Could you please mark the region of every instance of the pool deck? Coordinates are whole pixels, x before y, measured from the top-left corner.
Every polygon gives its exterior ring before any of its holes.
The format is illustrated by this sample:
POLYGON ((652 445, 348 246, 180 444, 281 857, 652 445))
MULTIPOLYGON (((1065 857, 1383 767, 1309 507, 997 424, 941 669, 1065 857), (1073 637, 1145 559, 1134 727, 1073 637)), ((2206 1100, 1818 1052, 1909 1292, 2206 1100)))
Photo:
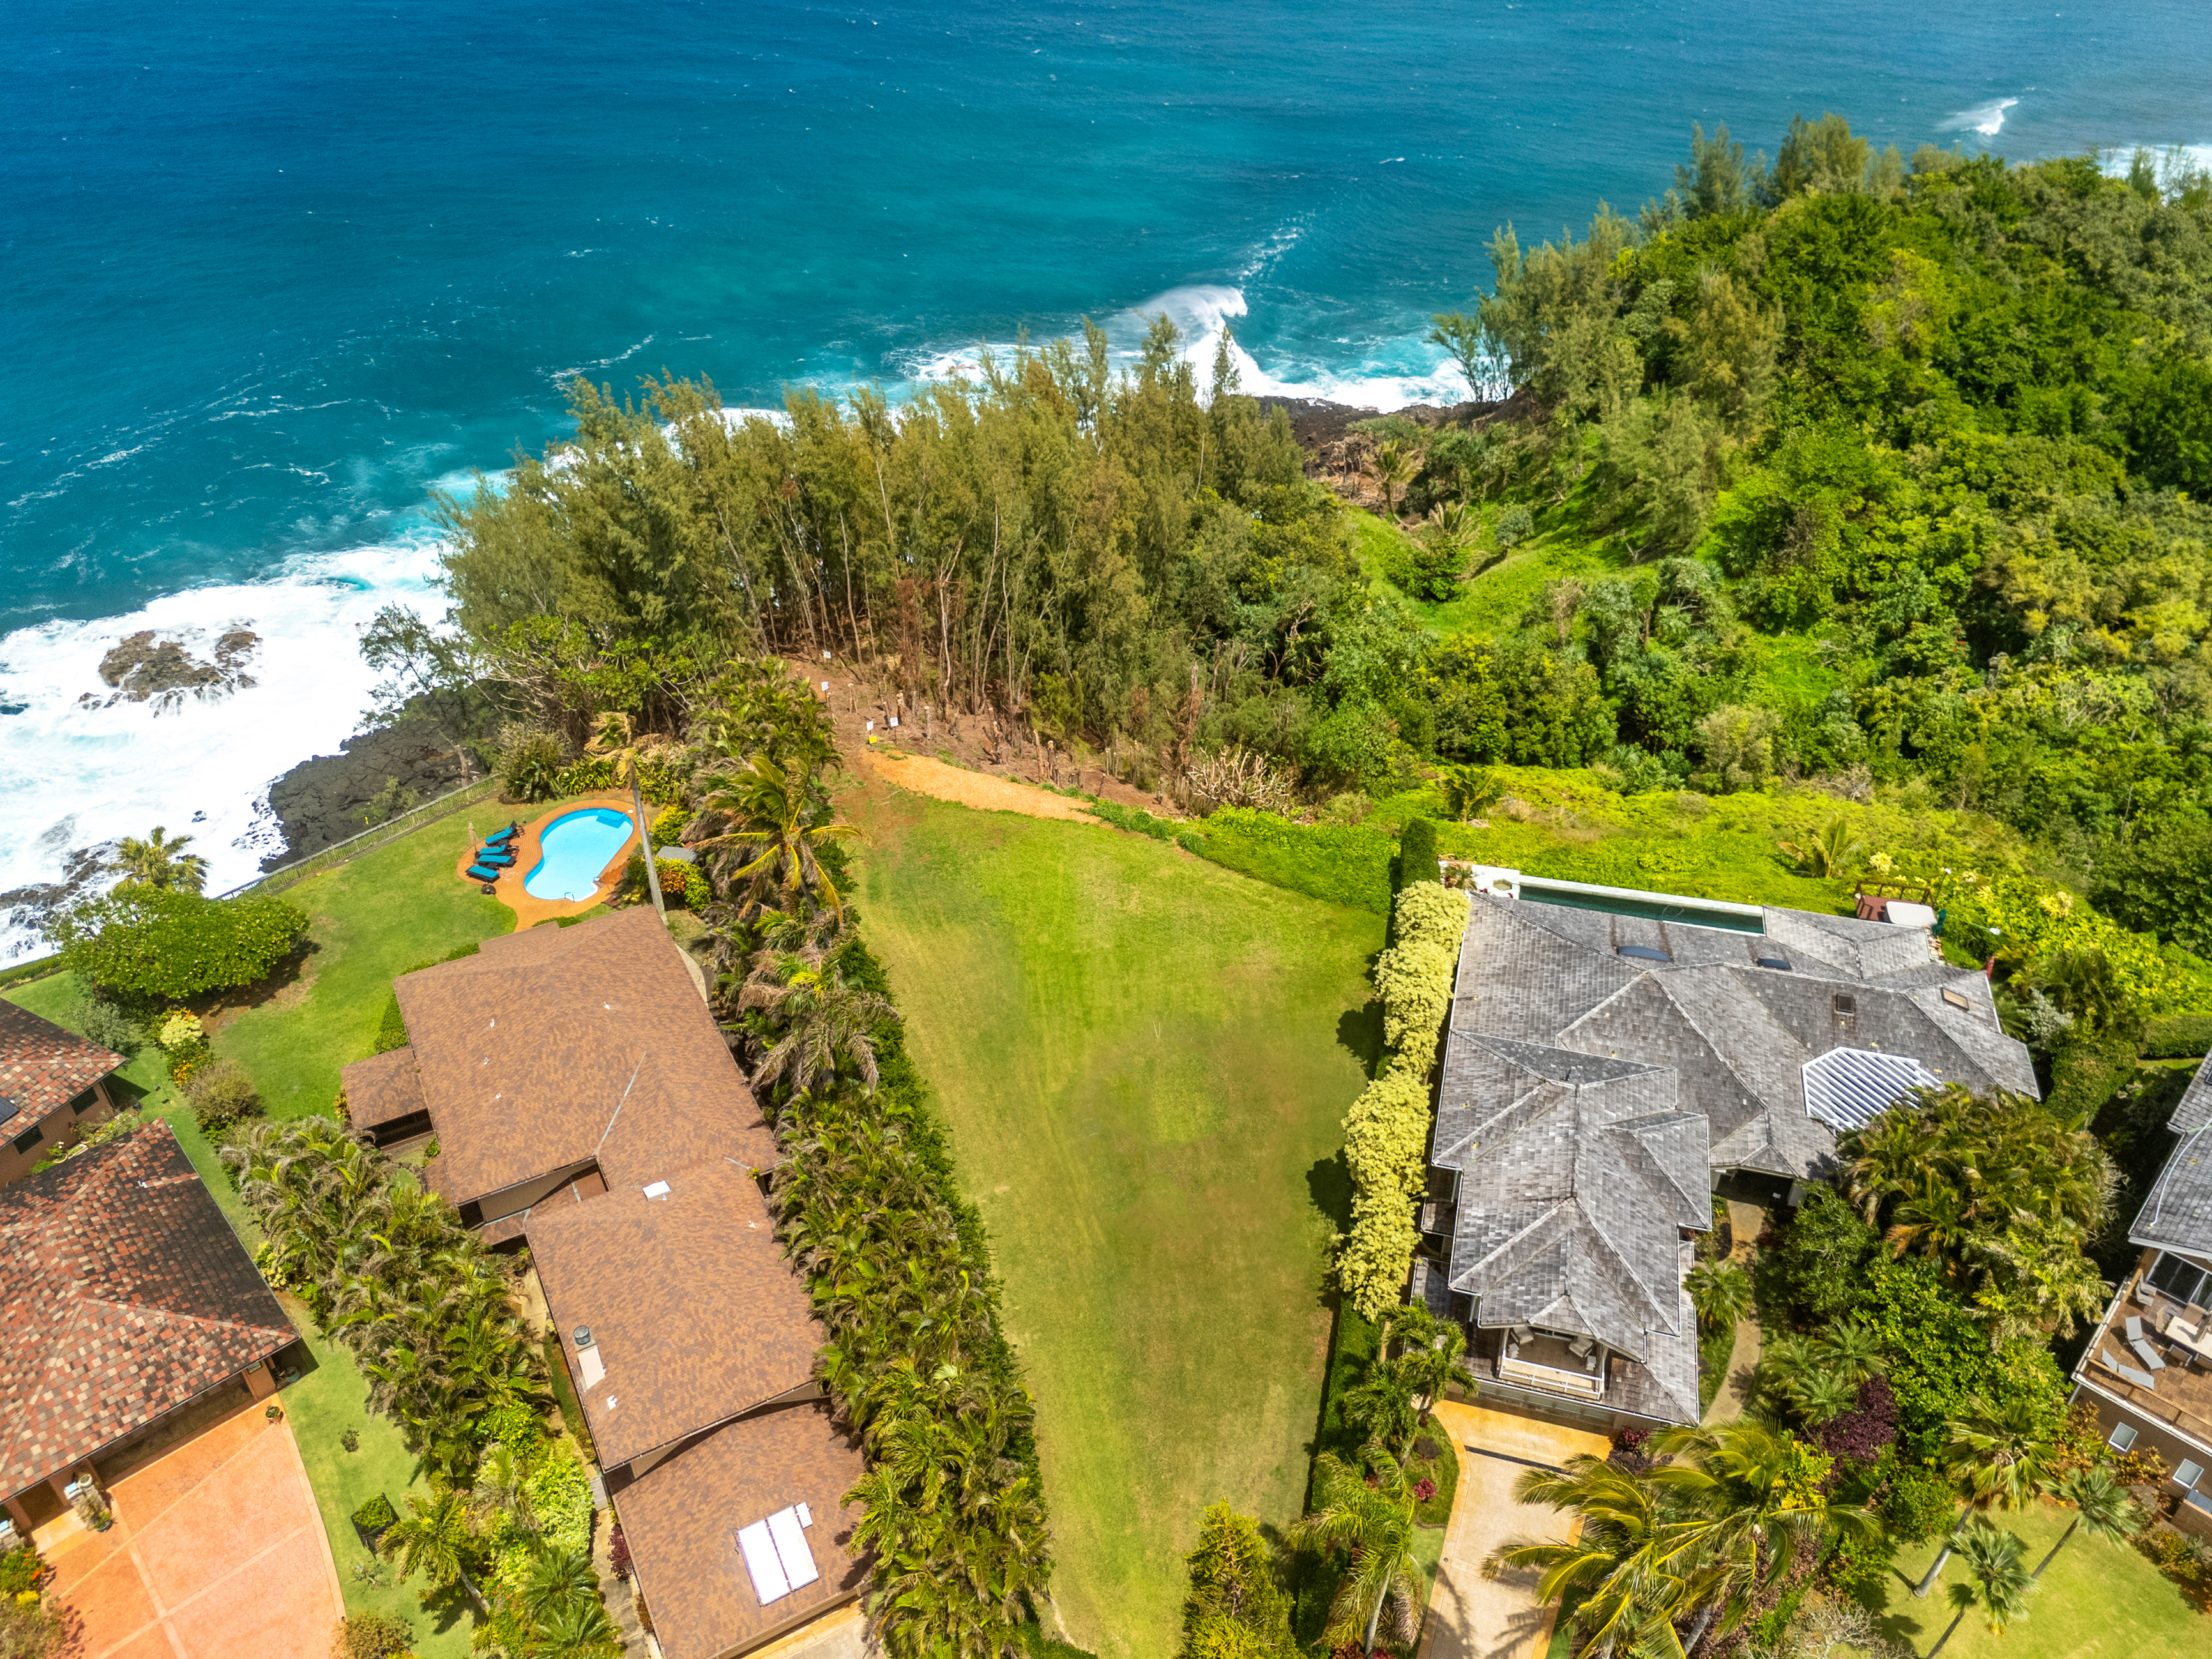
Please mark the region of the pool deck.
MULTIPOLYGON (((592 896, 578 901, 550 901, 533 897, 524 890, 524 881, 541 860, 543 830, 561 817, 591 807, 610 807, 629 817, 633 805, 627 795, 606 792, 563 801, 526 823, 514 844, 517 860, 495 882, 495 896, 516 913, 518 931, 551 919, 578 915, 604 902, 617 887, 628 859, 636 848, 638 837, 634 823, 628 836, 601 872, 592 896)), ((476 858, 475 848, 454 865, 456 876, 474 886, 479 884, 465 875, 476 858)), ((494 820, 488 827, 494 830, 502 827, 494 820)))

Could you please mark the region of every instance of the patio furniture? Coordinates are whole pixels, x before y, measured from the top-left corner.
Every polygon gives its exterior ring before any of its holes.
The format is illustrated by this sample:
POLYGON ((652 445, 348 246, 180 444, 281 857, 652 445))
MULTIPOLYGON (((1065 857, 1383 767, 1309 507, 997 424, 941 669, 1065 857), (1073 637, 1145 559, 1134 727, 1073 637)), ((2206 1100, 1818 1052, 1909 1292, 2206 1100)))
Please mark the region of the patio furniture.
POLYGON ((472 866, 466 873, 469 878, 489 884, 496 881, 504 872, 498 869, 488 868, 479 865, 472 866))
POLYGON ((2130 1316, 2125 1322, 2125 1337, 2130 1344, 2141 1341, 2144 1334, 2143 1322, 2140 1316, 2130 1316))
POLYGON ((2146 1370, 2154 1372, 2165 1369, 2165 1363, 2157 1352, 2147 1340, 2136 1338, 2130 1340, 2129 1346, 2142 1361, 2146 1370))
POLYGON ((2156 1388, 2155 1380, 2150 1374, 2124 1364, 2114 1357, 2108 1347, 2100 1350, 2100 1359, 2109 1370, 2139 1387, 2154 1392, 2156 1388))

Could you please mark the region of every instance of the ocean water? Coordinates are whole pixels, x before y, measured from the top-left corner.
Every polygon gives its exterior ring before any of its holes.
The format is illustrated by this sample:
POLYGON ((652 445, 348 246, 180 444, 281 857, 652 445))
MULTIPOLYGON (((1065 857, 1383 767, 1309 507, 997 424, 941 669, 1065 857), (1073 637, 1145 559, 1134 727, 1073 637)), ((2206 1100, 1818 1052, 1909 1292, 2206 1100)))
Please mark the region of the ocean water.
POLYGON ((1064 333, 1089 314, 1127 343, 1164 310, 1206 362, 1218 328, 1234 327, 1246 386, 1382 406, 1465 396, 1465 382, 1422 338, 1429 313, 1464 305, 1488 280, 1483 242, 1509 220, 1528 238, 1583 225, 1599 196, 1627 210, 1665 187, 1693 118, 1771 151, 1792 113, 1838 110, 1880 142, 2034 154, 2212 143, 2212 34, 2198 6, 2151 0, 2127 9, 1727 0, 1693 4, 1150 3, 826 6, 505 0, 455 9, 404 0, 187 6, 19 0, 0 11, 0 892, 54 876, 71 847, 190 823, 221 887, 246 878, 275 842, 262 799, 270 779, 353 730, 369 689, 352 643, 365 617, 392 597, 435 607, 427 495, 562 432, 562 380, 579 370, 623 390, 659 370, 710 376, 730 404, 772 406, 792 383, 906 385, 970 361, 981 343, 1064 333), (248 690, 167 708, 109 702, 97 665, 117 640, 148 627, 201 654, 238 623, 264 636, 248 690))

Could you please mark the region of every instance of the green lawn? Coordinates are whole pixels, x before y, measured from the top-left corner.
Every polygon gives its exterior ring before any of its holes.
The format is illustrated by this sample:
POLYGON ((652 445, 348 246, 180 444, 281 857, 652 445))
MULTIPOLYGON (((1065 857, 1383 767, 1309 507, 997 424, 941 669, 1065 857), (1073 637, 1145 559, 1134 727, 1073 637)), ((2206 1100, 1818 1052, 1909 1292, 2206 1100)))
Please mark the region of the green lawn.
MULTIPOLYGON (((1944 1650, 1945 1659, 2123 1659, 2204 1651, 2212 1640, 2212 1620, 2194 1609, 2179 1588, 2135 1549, 2078 1532, 2044 1575, 2026 1620, 1994 1637, 1970 1613, 1944 1650)), ((1941 1636, 1953 1616, 1945 1592, 1960 1576, 1954 1561, 1926 1601, 1913 1600, 1909 1583, 1891 1579, 1882 1613, 1890 1633, 1923 1655, 1941 1636)), ((2031 1571, 2064 1532, 2073 1513, 2040 1503, 2032 1509, 1993 1518, 2022 1539, 2031 1571)), ((1932 1543, 1900 1551, 1896 1567, 1915 1583, 1935 1556, 1932 1543)))
POLYGON ((368 1054, 395 975, 462 944, 509 932, 515 913, 456 878, 452 866, 471 848, 470 824, 480 834, 504 826, 509 811, 495 802, 482 802, 288 889, 282 896, 311 916, 310 951, 298 975, 258 1003, 219 1020, 212 1041, 217 1054, 241 1063, 254 1078, 271 1117, 331 1112, 342 1066, 368 1054))
POLYGON ((1110 830, 981 812, 900 795, 850 804, 871 837, 859 878, 865 936, 889 969, 915 1057, 951 1122, 963 1189, 984 1211, 1004 1285, 1006 1324, 1036 1397, 1044 1480, 1058 1565, 1053 1593, 1073 1638, 1103 1656, 1158 1656, 1175 1647, 1188 1550, 1203 1504, 1219 1497, 1278 1527, 1300 1512, 1329 1324, 1322 1289, 1329 1240, 1345 1202, 1340 1126, 1378 1036, 1364 974, 1382 939, 1382 920, 1261 885, 1152 841, 1110 830))

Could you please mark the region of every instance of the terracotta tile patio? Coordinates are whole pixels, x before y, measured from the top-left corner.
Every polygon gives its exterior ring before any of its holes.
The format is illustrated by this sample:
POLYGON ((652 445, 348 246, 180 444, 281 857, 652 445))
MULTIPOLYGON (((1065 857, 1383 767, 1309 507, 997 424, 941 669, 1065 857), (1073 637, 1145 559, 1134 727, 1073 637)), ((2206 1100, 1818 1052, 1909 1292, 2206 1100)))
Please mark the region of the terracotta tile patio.
POLYGON ((116 1520, 106 1534, 83 1533, 60 1543, 51 1555, 57 1591, 76 1629, 69 1659, 210 1659, 236 1654, 318 1655, 326 1652, 343 1604, 326 1535, 287 1421, 269 1422, 258 1401, 116 1482, 110 1492, 116 1520))

